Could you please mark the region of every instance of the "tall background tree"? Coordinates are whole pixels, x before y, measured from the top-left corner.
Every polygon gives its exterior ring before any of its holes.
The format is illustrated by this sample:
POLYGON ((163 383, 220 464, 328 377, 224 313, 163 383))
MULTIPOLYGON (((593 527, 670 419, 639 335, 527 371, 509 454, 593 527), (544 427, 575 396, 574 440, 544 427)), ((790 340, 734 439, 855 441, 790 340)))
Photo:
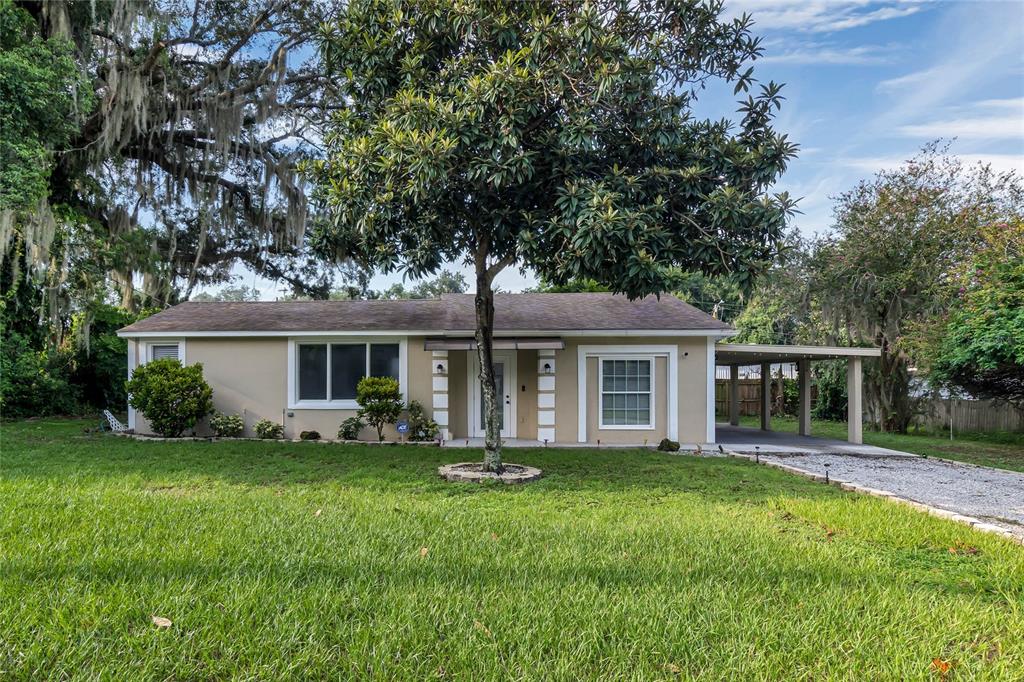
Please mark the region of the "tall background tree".
POLYGON ((810 285, 833 336, 844 335, 853 342, 873 344, 881 349, 881 358, 869 375, 865 392, 869 407, 878 412, 881 429, 904 433, 916 411, 916 394, 911 389, 911 361, 905 338, 913 326, 946 313, 951 302, 947 283, 964 261, 970 261, 981 245, 981 227, 1020 214, 1023 194, 1017 176, 996 173, 986 166, 966 166, 938 143, 933 143, 897 169, 883 171, 837 198, 833 231, 814 246, 810 285))
POLYGON ((976 255, 960 264, 948 280, 951 302, 947 313, 925 321, 911 330, 909 348, 932 385, 955 392, 964 391, 973 397, 1006 401, 1024 410, 1024 216, 984 226, 981 232, 981 245, 976 255))
POLYGON ((749 63, 762 53, 748 17, 724 19, 721 2, 616 2, 385 2, 354 0, 320 32, 320 47, 327 69, 338 77, 344 109, 336 113, 327 137, 328 158, 307 165, 332 216, 316 227, 314 241, 321 253, 387 271, 402 270, 418 278, 450 262, 468 262, 475 272, 476 335, 485 409, 485 470, 502 470, 492 355, 495 277, 508 267, 527 266, 553 285, 589 279, 633 298, 674 289, 681 271, 731 275, 744 287, 773 256, 792 202, 768 191, 795 152, 795 146, 771 127, 782 98, 776 84, 756 86, 749 63), (692 111, 699 91, 712 80, 731 82, 738 93, 757 88, 741 102, 738 121, 700 119, 692 111))
MULTIPOLYGON (((304 295, 326 297, 331 287, 331 272, 301 250, 305 228, 315 217, 308 209, 303 182, 295 173, 297 160, 318 152, 319 126, 334 105, 310 38, 332 5, 301 0, 218 1, 194 0, 3 2, 4 35, 21 40, 21 50, 50 51, 55 57, 5 76, 3 88, 24 95, 13 101, 23 122, 42 130, 19 145, 15 158, 29 159, 31 145, 46 147, 30 203, 7 201, 8 178, 31 163, 5 169, 0 255, 25 258, 44 288, 46 310, 55 315, 111 299, 130 311, 149 304, 164 305, 188 296, 196 286, 227 281, 239 263, 304 295)), ((4 105, 5 139, 27 126, 11 125, 4 105)))

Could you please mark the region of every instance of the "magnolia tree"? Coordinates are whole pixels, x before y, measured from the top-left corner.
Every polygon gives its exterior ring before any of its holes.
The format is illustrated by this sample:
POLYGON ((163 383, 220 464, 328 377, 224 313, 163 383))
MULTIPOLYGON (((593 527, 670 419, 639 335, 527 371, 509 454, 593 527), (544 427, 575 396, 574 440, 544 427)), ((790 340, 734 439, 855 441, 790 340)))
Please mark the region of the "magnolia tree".
POLYGON ((338 19, 323 25, 320 36, 321 57, 342 91, 345 108, 335 115, 326 138, 327 158, 306 164, 332 217, 312 237, 319 252, 334 258, 352 258, 384 272, 400 270, 417 277, 435 272, 446 262, 467 262, 474 267, 477 348, 485 410, 485 470, 501 471, 499 424, 492 359, 495 277, 509 267, 529 268, 552 285, 588 279, 633 298, 671 290, 678 272, 731 273, 744 283, 771 258, 793 202, 786 196, 767 193, 795 152, 795 146, 772 129, 772 119, 781 102, 780 87, 771 82, 744 96, 737 121, 699 119, 693 113, 697 94, 712 80, 726 81, 739 93, 756 87, 750 62, 762 52, 748 16, 725 19, 721 2, 592 1, 500 3, 423 1, 400 4, 352 0, 338 19))

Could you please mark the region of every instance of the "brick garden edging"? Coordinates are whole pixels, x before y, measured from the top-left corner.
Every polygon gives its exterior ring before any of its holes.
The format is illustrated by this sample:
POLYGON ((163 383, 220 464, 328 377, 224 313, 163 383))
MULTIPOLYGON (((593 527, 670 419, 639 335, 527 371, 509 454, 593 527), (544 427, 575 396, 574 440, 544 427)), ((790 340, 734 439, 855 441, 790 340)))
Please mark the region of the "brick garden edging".
POLYGON ((757 456, 727 450, 723 452, 728 456, 745 459, 820 482, 836 486, 841 489, 881 498, 917 509, 934 516, 970 526, 978 530, 1000 535, 1018 544, 1024 545, 1024 538, 1004 528, 977 518, 922 503, 902 497, 888 491, 872 488, 847 481, 818 474, 778 462, 767 460, 759 460, 757 456))

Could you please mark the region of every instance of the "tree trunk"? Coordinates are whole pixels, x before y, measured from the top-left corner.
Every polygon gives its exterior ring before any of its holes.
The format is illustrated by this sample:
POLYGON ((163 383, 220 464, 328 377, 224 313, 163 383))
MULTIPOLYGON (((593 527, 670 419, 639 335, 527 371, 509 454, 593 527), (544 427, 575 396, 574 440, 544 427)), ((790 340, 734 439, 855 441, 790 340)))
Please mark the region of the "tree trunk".
POLYGON ((910 395, 910 378, 906 358, 892 348, 886 337, 881 336, 876 340, 881 349, 881 357, 879 358, 878 387, 879 426, 882 431, 896 433, 906 433, 915 410, 915 401, 910 395))
POLYGON ((485 471, 499 473, 503 472, 499 420, 499 412, 504 396, 497 396, 493 362, 494 295, 491 284, 491 277, 484 258, 478 257, 476 265, 476 287, 475 302, 477 351, 480 370, 479 376, 483 395, 485 436, 485 445, 483 467, 485 471))

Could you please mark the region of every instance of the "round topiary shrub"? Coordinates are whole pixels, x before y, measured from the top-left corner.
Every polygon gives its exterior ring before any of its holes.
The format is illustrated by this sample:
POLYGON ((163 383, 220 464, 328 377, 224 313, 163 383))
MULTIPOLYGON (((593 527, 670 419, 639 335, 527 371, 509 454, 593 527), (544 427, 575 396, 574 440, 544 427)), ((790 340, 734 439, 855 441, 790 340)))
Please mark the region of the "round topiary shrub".
POLYGON ((283 435, 283 425, 266 419, 262 419, 254 424, 254 431, 259 439, 280 439, 283 435))
POLYGON ((165 437, 178 437, 187 429, 194 428, 197 422, 212 411, 212 390, 203 377, 201 363, 183 367, 177 359, 167 358, 149 362, 135 369, 130 380, 126 383, 130 405, 141 412, 155 432, 165 437))
POLYGON ((318 431, 312 430, 307 431, 302 431, 300 434, 300 440, 307 441, 311 441, 320 440, 321 436, 318 431))
POLYGON ((239 415, 235 414, 231 415, 216 413, 210 418, 209 422, 211 428, 218 437, 238 437, 242 435, 244 431, 244 419, 239 415))
POLYGON ((383 441, 383 430, 385 425, 395 423, 402 412, 403 406, 399 382, 391 377, 364 377, 358 382, 356 390, 356 401, 359 406, 358 417, 377 430, 378 441, 383 441))

